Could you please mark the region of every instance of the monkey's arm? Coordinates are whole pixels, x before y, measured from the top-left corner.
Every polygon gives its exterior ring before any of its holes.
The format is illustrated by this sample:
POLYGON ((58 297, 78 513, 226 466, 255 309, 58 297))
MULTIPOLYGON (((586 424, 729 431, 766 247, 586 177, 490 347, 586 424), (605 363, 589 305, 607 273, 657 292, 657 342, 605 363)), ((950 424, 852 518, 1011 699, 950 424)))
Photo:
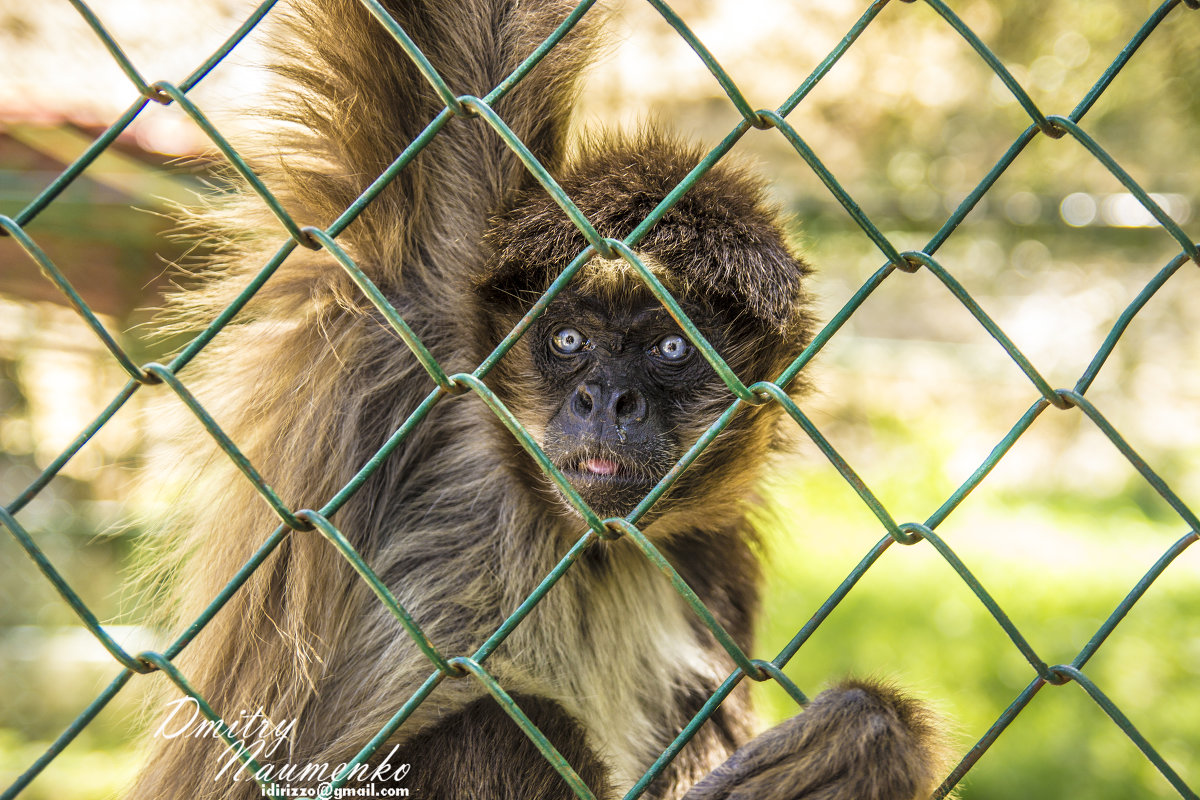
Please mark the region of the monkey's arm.
MULTIPOLYGON (((411 788, 414 795, 429 800, 572 800, 578 796, 495 700, 486 696, 455 712, 404 745, 390 761, 410 766, 405 785, 411 788)), ((532 695, 513 695, 516 703, 574 769, 597 798, 614 797, 604 762, 587 746, 584 728, 556 702, 532 695)))
POLYGON ((927 797, 934 787, 940 751, 935 724, 923 706, 885 685, 863 681, 847 681, 820 694, 803 712, 751 740, 687 793, 684 800, 914 800, 927 797))

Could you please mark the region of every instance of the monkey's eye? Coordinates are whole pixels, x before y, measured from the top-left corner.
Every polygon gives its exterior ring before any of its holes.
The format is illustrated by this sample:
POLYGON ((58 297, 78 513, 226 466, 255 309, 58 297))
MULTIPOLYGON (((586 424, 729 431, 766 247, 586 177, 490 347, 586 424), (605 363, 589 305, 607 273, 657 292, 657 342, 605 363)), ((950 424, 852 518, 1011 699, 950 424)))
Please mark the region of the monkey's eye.
POLYGON ((551 338, 552 347, 560 354, 569 355, 577 353, 586 347, 587 341, 583 334, 574 328, 565 327, 556 331, 551 338))
POLYGON ((672 334, 664 337, 658 341, 653 350, 654 354, 666 361, 670 362, 679 363, 685 360, 690 356, 692 348, 688 341, 682 336, 676 334, 672 334))

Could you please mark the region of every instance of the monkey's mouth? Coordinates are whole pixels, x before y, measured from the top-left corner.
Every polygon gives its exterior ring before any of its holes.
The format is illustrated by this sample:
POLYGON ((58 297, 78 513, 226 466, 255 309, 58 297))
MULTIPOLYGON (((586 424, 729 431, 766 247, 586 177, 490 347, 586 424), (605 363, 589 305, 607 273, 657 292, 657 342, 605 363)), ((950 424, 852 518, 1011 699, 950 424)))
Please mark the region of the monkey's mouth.
POLYGON ((635 487, 645 487, 647 492, 656 482, 644 467, 632 462, 609 455, 595 455, 589 454, 565 459, 557 466, 574 486, 593 485, 635 487))
POLYGON ((644 441, 608 442, 597 436, 573 436, 565 434, 552 425, 542 445, 545 453, 570 486, 571 492, 547 479, 541 486, 550 490, 560 503, 573 507, 572 492, 602 518, 626 516, 636 509, 673 466, 677 457, 674 448, 663 441, 664 437, 648 438, 644 441))
POLYGON ((620 475, 622 471, 621 466, 618 462, 608 459, 591 457, 580 460, 575 469, 576 472, 586 475, 612 477, 620 475))
POLYGON ((622 516, 632 511, 651 490, 661 477, 653 475, 653 470, 642 460, 637 460, 610 452, 581 452, 577 451, 555 460, 557 466, 583 501, 601 516, 622 516))

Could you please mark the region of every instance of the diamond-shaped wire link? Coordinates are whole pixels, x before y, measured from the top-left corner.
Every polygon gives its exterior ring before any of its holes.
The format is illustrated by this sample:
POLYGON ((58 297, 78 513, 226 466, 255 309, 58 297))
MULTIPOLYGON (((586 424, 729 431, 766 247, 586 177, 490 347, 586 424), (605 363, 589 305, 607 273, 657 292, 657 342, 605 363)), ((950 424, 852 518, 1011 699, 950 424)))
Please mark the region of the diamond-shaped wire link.
MULTIPOLYGON (((1150 586, 1200 535, 1200 521, 1184 499, 1147 463, 1085 395, 1130 322, 1184 264, 1200 265, 1200 248, 1080 123, 1149 36, 1180 6, 1196 10, 1197 0, 1169 0, 1156 9, 1074 109, 1064 116, 1044 113, 1004 63, 942 0, 924 0, 968 44, 1032 119, 921 251, 900 252, 869 217, 787 119, 882 11, 888 0, 873 2, 840 42, 779 108, 755 110, 706 46, 665 1, 648 0, 714 76, 742 120, 623 242, 603 238, 494 109, 493 103, 513 88, 572 28, 595 2, 586 0, 510 76, 483 97, 458 96, 377 0, 361 1, 399 43, 445 103, 445 108, 339 218, 323 230, 293 219, 187 94, 269 14, 275 1, 262 2, 218 49, 180 82, 148 81, 83 0, 69 0, 129 79, 138 97, 93 143, 14 217, 0 217, 0 232, 14 238, 81 316, 130 379, 108 405, 28 487, 0 510, 0 520, 84 624, 122 668, 113 681, 0 798, 15 798, 137 674, 162 670, 215 724, 221 717, 191 686, 172 661, 288 535, 322 535, 338 549, 429 658, 431 674, 321 796, 327 796, 344 783, 351 769, 371 756, 443 679, 473 678, 485 687, 581 798, 593 798, 591 791, 488 671, 486 660, 596 538, 629 537, 681 595, 735 661, 737 667, 626 796, 638 798, 743 678, 777 681, 799 705, 807 698, 781 670, 891 545, 928 542, 968 586, 1032 667, 1035 677, 947 777, 936 796, 947 794, 1043 686, 1078 683, 1184 798, 1198 796, 1082 669, 1150 586), (175 392, 283 520, 212 602, 162 653, 131 654, 117 644, 16 518, 138 389, 162 382, 175 392), (276 216, 289 236, 242 291, 170 364, 138 367, 25 230, 152 102, 179 104, 276 216), (297 246, 328 250, 426 369, 432 384, 429 395, 358 473, 319 510, 290 510, 183 383, 180 373, 239 312, 297 246), (557 484, 588 523, 588 530, 526 599, 473 655, 447 655, 439 651, 336 527, 336 512, 439 402, 470 402, 461 395, 477 395, 557 484), (626 519, 602 519, 587 506, 485 382, 489 372, 593 254, 626 259, 730 388, 730 406, 626 519), (923 268, 932 272, 1027 376, 1036 399, 972 475, 923 523, 899 523, 787 393, 787 387, 873 292, 895 273, 923 268), (589 241, 520 323, 472 373, 447 374, 400 315, 336 241, 338 236, 456 115, 493 127, 589 241), (744 385, 633 251, 641 237, 752 128, 776 131, 794 150, 879 251, 885 261, 784 372, 772 380, 744 385), (868 506, 881 525, 883 536, 773 660, 756 659, 740 648, 636 523, 746 405, 777 402, 868 506), (1041 413, 1051 407, 1085 416, 1174 510, 1189 530, 1148 570, 1069 665, 1045 663, 987 589, 935 530, 985 478, 1041 413), (1082 147, 1120 181, 1182 249, 1125 309, 1075 387, 1055 390, 965 288, 933 256, 1038 133, 1082 147)), ((227 730, 219 731, 241 759, 256 769, 248 750, 227 730)))

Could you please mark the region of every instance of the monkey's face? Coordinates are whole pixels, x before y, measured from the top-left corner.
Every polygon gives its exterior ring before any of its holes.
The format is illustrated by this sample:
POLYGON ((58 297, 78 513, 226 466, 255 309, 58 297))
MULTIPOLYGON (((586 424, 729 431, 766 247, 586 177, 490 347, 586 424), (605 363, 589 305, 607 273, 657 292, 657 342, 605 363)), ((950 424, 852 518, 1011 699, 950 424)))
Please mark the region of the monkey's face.
POLYGON ((570 292, 558 298, 527 335, 533 367, 537 373, 544 421, 542 448, 585 501, 601 516, 622 516, 630 513, 666 474, 711 420, 699 410, 724 386, 660 303, 652 299, 627 301, 616 306, 606 299, 570 292))
MULTIPOLYGON (((628 516, 736 398, 646 287, 638 272, 623 260, 595 257, 581 268, 489 376, 489 382, 583 499, 601 516, 628 516)), ((744 384, 776 377, 809 340, 811 327, 803 281, 809 267, 791 251, 774 209, 765 201, 762 182, 734 165, 720 164, 698 178, 636 242, 636 253, 744 384)), ((532 181, 492 217, 485 239, 486 260, 473 285, 482 303, 477 320, 484 330, 479 358, 485 358, 589 243, 542 185, 532 181)), ((662 201, 687 179, 704 154, 653 136, 643 140, 596 140, 555 178, 602 236, 624 239, 659 210, 662 201)), ((778 405, 741 406, 725 427, 640 520, 667 537, 674 530, 739 521, 767 451, 774 445, 778 405)), ((524 459, 521 476, 558 511, 566 505, 561 494, 530 460, 524 459)))

